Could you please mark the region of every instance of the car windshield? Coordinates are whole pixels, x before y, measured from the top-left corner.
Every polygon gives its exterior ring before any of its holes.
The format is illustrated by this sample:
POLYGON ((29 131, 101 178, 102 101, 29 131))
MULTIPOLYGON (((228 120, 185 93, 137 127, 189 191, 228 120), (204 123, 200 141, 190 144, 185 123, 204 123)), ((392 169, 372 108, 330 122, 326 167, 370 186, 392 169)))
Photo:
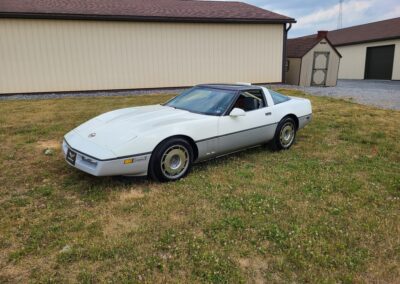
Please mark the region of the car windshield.
POLYGON ((235 91, 231 90, 224 90, 205 87, 194 87, 184 92, 180 95, 174 98, 165 104, 167 106, 192 112, 210 115, 222 115, 227 109, 235 98, 235 91))

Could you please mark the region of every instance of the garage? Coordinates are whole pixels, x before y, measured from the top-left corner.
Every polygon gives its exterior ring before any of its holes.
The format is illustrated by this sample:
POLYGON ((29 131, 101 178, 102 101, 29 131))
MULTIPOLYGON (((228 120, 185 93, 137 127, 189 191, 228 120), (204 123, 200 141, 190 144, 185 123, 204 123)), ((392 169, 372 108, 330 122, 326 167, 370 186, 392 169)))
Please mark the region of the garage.
POLYGON ((4 0, 0 2, 0 59, 2 71, 0 78, 0 94, 21 93, 143 89, 173 87, 184 87, 202 83, 229 83, 236 82, 269 83, 282 82, 285 58, 284 47, 286 43, 287 27, 294 19, 241 2, 218 1, 140 0, 88 0, 84 1, 42 0, 28 0, 24 1, 4 0))
POLYGON ((387 46, 368 47, 367 50, 365 72, 365 79, 376 79, 391 80, 392 76, 395 45, 385 45, 387 46))

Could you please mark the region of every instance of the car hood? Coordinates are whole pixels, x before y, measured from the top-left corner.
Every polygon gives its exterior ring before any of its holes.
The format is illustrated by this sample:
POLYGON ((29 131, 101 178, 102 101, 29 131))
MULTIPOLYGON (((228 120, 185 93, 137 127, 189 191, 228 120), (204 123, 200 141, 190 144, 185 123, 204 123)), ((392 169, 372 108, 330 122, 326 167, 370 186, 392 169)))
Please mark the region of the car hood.
MULTIPOLYGON (((150 106, 135 107, 116 110, 101 115, 90 120, 75 128, 72 132, 79 135, 82 139, 86 139, 93 143, 111 150, 115 149, 129 142, 148 131, 153 131, 160 127, 183 122, 194 119, 199 119, 200 115, 166 106, 158 105, 152 105, 150 106)), ((69 134, 66 135, 67 140, 69 134)))

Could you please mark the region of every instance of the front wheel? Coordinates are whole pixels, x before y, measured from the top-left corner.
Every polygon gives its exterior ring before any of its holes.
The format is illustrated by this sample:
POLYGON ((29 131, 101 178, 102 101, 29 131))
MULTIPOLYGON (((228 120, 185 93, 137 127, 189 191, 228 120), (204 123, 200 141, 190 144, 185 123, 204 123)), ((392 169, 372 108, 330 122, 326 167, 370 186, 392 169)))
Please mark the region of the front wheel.
POLYGON ((151 157, 150 161, 149 170, 149 174, 152 179, 165 182, 166 181, 173 181, 182 178, 188 174, 191 168, 193 161, 193 150, 191 146, 185 139, 179 138, 173 138, 165 141, 156 148, 151 157))
POLYGON ((280 123, 278 125, 275 134, 274 138, 271 142, 272 148, 275 150, 285 150, 290 148, 294 143, 296 135, 296 124, 292 117, 287 117, 283 119, 282 119, 280 123))

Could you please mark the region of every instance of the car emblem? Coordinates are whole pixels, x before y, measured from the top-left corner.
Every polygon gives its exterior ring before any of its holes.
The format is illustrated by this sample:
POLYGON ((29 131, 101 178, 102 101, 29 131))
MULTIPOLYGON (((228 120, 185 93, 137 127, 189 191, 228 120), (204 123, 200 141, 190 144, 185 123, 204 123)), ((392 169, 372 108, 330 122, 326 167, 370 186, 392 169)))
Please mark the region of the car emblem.
POLYGON ((87 136, 90 138, 92 138, 96 136, 96 133, 92 133, 87 136))

